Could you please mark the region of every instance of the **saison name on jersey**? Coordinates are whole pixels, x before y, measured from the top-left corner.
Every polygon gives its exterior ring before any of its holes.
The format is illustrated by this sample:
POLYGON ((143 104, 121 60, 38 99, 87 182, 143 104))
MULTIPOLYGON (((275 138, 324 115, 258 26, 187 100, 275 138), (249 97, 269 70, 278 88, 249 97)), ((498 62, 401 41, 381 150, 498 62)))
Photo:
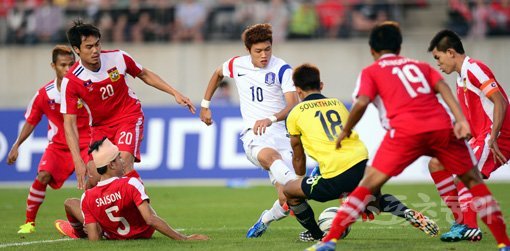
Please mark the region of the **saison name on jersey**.
POLYGON ((122 199, 121 193, 119 192, 114 192, 116 193, 109 194, 105 196, 98 198, 95 200, 97 207, 101 207, 102 206, 107 205, 116 201, 122 199))
POLYGON ((301 111, 303 111, 307 109, 310 109, 324 107, 336 106, 338 104, 336 100, 318 100, 314 102, 305 102, 301 104, 300 105, 299 107, 301 111))

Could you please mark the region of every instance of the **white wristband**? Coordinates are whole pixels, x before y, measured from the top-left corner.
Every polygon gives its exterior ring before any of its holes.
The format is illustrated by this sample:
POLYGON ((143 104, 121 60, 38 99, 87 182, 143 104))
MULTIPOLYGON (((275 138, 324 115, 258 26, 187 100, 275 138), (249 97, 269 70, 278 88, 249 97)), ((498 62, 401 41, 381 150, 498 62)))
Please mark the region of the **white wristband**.
POLYGON ((277 117, 273 115, 267 118, 270 119, 271 122, 273 123, 277 122, 277 117))
POLYGON ((210 101, 203 99, 202 99, 201 103, 201 107, 205 108, 209 108, 210 104, 210 101))

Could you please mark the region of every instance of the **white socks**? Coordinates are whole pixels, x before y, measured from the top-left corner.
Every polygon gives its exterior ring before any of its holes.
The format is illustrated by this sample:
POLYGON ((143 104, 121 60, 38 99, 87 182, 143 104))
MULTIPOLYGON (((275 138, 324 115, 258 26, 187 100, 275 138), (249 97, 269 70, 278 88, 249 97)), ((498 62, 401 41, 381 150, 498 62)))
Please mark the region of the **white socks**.
POLYGON ((277 199, 273 205, 273 207, 262 216, 262 221, 266 226, 270 224, 271 222, 279 220, 288 216, 289 211, 285 211, 282 207, 277 199))
POLYGON ((291 170, 288 167, 282 160, 278 159, 273 162, 269 169, 275 180, 277 182, 283 186, 284 185, 288 182, 292 180, 297 178, 296 174, 291 170))

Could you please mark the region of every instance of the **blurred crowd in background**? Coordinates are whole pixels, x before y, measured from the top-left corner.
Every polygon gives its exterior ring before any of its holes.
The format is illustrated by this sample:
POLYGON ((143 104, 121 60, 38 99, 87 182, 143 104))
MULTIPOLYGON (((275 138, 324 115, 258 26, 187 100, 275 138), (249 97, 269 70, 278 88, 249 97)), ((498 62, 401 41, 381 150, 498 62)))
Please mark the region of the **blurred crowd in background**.
MULTIPOLYGON (((75 19, 80 18, 84 21, 93 23, 101 29, 104 41, 117 43, 130 42, 134 43, 147 42, 176 42, 189 41, 196 42, 239 39, 241 31, 250 24, 268 22, 272 24, 276 41, 291 39, 315 39, 319 38, 340 39, 366 35, 376 23, 386 20, 402 21, 410 8, 430 8, 429 0, 267 0, 41 0, 0 0, 0 44, 17 44, 22 45, 65 42, 65 32, 75 19)), ((448 15, 448 21, 444 26, 456 30, 461 36, 484 37, 510 34, 510 0, 445 0, 444 8, 448 15)))

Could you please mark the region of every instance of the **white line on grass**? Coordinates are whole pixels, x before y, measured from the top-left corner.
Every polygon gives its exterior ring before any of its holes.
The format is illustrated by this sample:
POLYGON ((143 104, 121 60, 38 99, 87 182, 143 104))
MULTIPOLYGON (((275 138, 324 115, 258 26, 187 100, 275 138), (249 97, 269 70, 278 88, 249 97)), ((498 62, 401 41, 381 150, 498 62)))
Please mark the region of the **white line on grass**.
POLYGON ((1 243, 0 248, 4 248, 16 246, 23 246, 35 244, 46 243, 52 243, 54 242, 69 241, 74 239, 65 238, 65 239, 47 240, 36 241, 26 242, 10 243, 6 244, 2 244, 1 243))

